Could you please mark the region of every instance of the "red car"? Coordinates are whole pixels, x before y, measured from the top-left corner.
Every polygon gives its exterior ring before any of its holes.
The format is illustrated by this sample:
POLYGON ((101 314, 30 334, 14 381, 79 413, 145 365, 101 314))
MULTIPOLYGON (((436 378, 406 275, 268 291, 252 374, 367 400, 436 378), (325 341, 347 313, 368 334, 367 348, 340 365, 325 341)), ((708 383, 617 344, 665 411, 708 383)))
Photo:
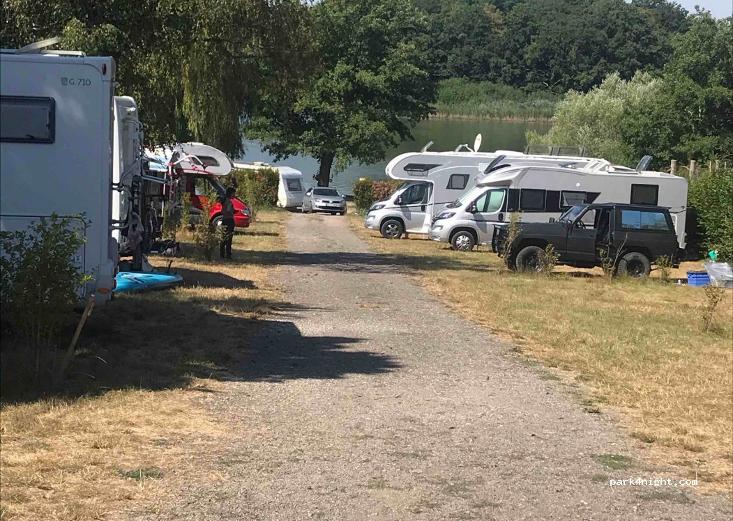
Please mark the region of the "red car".
MULTIPOLYGON (((214 175, 202 175, 198 174, 194 175, 190 174, 186 176, 186 192, 190 194, 191 202, 193 207, 203 211, 204 207, 208 200, 205 194, 213 191, 218 194, 223 196, 226 190, 214 175)), ((232 199, 234 209, 234 215, 235 227, 244 228, 249 227, 251 218, 251 212, 246 203, 236 197, 232 199)), ((217 202, 211 207, 209 218, 212 223, 219 225, 221 221, 221 203, 217 202)))

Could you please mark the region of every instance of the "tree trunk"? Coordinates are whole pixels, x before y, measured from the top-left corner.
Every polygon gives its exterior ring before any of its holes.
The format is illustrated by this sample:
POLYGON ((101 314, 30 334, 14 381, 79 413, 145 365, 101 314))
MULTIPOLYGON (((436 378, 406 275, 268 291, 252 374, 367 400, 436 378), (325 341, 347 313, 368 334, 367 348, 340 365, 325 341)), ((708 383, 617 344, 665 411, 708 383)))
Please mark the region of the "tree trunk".
POLYGON ((318 176, 317 181, 318 186, 327 187, 329 186, 331 169, 334 159, 334 154, 330 152, 327 152, 320 156, 320 163, 318 176))

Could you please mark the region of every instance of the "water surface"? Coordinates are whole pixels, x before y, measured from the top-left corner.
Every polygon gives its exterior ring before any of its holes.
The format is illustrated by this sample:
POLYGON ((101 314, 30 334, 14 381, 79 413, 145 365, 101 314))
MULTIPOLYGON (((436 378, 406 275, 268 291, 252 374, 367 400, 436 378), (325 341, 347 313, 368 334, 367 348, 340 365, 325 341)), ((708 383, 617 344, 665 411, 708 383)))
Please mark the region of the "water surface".
MULTIPOLYGON (((501 149, 522 151, 526 144, 525 134, 527 130, 547 131, 550 122, 536 122, 489 120, 431 119, 419 123, 413 130, 414 140, 406 140, 387 152, 383 161, 371 164, 352 163, 343 171, 332 174, 333 180, 332 185, 343 193, 351 194, 354 182, 361 177, 368 177, 377 179, 386 178, 384 169, 388 161, 399 154, 412 151, 418 151, 429 141, 433 140, 432 151, 441 151, 452 150, 462 143, 466 143, 472 146, 477 133, 482 133, 481 151, 490 151, 501 149)), ((275 165, 287 165, 302 171, 307 184, 316 184, 312 177, 318 172, 318 163, 313 157, 297 155, 277 162, 271 155, 261 150, 260 142, 247 140, 245 155, 238 159, 245 162, 260 161, 275 165)))

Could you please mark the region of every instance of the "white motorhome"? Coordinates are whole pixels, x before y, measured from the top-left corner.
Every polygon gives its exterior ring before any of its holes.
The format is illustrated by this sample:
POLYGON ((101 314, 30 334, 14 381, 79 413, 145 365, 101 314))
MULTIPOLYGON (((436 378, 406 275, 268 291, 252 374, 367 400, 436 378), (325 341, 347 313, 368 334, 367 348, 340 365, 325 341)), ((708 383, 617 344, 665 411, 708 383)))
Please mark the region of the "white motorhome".
POLYGON ((143 163, 142 144, 143 136, 135 99, 125 96, 114 96, 113 165, 112 218, 113 228, 112 235, 119 245, 120 256, 130 255, 137 260, 133 264, 136 269, 141 260, 141 247, 144 232, 140 214, 140 197, 142 185, 143 163))
POLYGON ((520 212, 521 220, 527 222, 546 222, 552 217, 557 217, 572 206, 587 203, 623 203, 662 206, 670 208, 680 248, 685 248, 685 226, 687 195, 687 180, 671 174, 645 170, 644 162, 635 169, 613 165, 603 160, 593 160, 586 165, 573 167, 545 164, 529 164, 513 161, 508 165, 478 179, 477 185, 435 217, 430 230, 430 239, 450 243, 454 249, 468 250, 477 244, 489 244, 493 237, 495 224, 509 221, 509 213, 520 212))
POLYGON ((530 155, 519 152, 499 150, 495 152, 485 153, 469 151, 465 152, 456 150, 451 152, 418 152, 402 154, 391 160, 386 167, 386 174, 393 179, 404 181, 387 200, 375 202, 366 214, 365 227, 379 231, 386 238, 400 238, 404 232, 423 234, 428 234, 432 220, 449 204, 475 186, 476 179, 487 171, 498 168, 510 161, 516 162, 582 166, 592 159, 575 156, 530 155))
POLYGON ((234 163, 234 168, 249 170, 255 170, 265 168, 271 169, 279 173, 277 206, 284 208, 296 208, 302 205, 305 191, 302 172, 294 168, 286 166, 272 166, 266 163, 256 162, 251 164, 243 163, 234 163))
POLYGON ((83 289, 84 295, 94 293, 99 303, 111 298, 118 255, 117 245, 111 236, 112 203, 113 96, 115 64, 111 57, 88 57, 79 52, 57 51, 40 51, 36 48, 0 51, 0 54, 0 173, 0 229, 7 231, 25 229, 33 222, 53 214, 75 218, 82 213, 89 224, 86 228, 79 219, 80 228, 85 230, 86 242, 75 257, 81 269, 92 276, 92 281, 83 289))

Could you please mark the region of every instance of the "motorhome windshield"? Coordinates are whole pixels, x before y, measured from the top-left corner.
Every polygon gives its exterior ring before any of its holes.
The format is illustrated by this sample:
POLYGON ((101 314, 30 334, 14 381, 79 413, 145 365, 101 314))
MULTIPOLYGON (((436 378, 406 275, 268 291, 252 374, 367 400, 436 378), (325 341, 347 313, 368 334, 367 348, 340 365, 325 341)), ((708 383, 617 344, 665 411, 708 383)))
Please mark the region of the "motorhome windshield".
POLYGON ((565 212, 557 219, 561 222, 572 222, 585 210, 587 206, 583 205, 578 205, 572 207, 565 212))

